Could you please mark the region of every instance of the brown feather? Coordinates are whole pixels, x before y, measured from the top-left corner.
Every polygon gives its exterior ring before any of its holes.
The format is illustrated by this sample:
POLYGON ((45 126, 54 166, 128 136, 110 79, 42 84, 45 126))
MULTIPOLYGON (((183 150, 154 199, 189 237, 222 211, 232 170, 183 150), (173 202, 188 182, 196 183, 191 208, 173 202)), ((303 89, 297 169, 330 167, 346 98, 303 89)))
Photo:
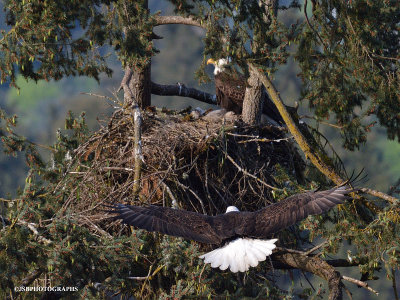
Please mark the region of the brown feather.
POLYGON ((302 193, 287 198, 277 203, 268 206, 255 212, 231 212, 214 216, 209 216, 200 214, 193 212, 165 207, 153 206, 140 207, 120 204, 113 206, 111 212, 117 214, 116 219, 121 219, 125 223, 149 231, 155 231, 200 242, 212 244, 219 244, 226 240, 241 236, 257 238, 268 238, 274 233, 289 226, 294 224, 310 215, 320 214, 325 212, 338 204, 342 203, 350 197, 346 195, 354 191, 348 186, 343 186, 324 191, 302 193))
MULTIPOLYGON (((243 103, 245 95, 247 83, 246 77, 242 74, 237 71, 231 71, 222 72, 215 75, 215 82, 216 90, 217 104, 228 111, 232 111, 238 114, 242 114, 243 103)), ((267 115, 271 118, 275 120, 279 124, 285 124, 279 112, 276 107, 267 95, 265 90, 262 94, 263 94, 263 113, 267 115)))

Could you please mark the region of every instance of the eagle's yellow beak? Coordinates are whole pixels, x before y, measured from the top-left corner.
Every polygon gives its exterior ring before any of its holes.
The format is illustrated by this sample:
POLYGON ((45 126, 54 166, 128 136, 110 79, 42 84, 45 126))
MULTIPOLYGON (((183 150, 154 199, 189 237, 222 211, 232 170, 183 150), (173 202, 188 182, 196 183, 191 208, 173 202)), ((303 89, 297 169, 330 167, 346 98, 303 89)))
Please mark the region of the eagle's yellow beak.
POLYGON ((207 65, 211 64, 215 65, 216 63, 217 62, 213 59, 211 58, 207 60, 207 65))

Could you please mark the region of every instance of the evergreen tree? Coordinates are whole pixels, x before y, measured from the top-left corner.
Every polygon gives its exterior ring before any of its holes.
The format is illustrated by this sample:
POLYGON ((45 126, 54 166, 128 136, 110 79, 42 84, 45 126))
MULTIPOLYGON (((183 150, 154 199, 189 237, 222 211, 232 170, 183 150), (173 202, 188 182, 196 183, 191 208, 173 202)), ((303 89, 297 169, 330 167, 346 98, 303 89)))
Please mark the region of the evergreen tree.
MULTIPOLYGON (((18 295, 29 298, 30 294, 21 293, 17 288, 49 277, 53 286, 78 288, 72 295, 93 298, 115 292, 147 298, 238 296, 281 298, 289 294, 264 277, 268 272, 251 271, 247 281, 228 273, 207 270, 205 276, 196 258, 202 250, 198 244, 167 237, 162 237, 135 230, 132 235, 111 236, 107 227, 83 224, 69 207, 72 194, 76 200, 108 191, 110 185, 132 180, 133 201, 138 201, 143 190, 153 188, 156 194, 158 187, 145 184, 149 178, 142 178, 142 111, 151 104, 151 94, 180 95, 184 88, 190 97, 210 103, 213 97, 181 85, 160 85, 151 81, 151 59, 157 52, 153 45, 154 27, 169 24, 197 26, 205 29, 204 62, 197 75, 201 81, 208 79, 204 71, 206 59, 229 57, 248 78, 243 115, 243 120, 250 125, 258 124, 260 102, 257 91, 263 86, 277 108, 299 147, 318 172, 309 178, 326 185, 328 179, 338 185, 346 181, 345 171, 334 155, 328 156, 323 138, 319 132, 301 122, 295 111, 288 111, 271 81, 274 72, 292 56, 299 62, 303 85, 302 100, 308 100, 318 126, 326 118, 341 131, 345 148, 354 149, 366 141, 369 129, 377 120, 387 131, 388 139, 400 138, 399 121, 399 36, 400 6, 397 1, 337 0, 316 1, 236 0, 170 0, 177 15, 169 16, 149 13, 148 0, 85 0, 79 1, 5 0, 7 30, 1 31, 0 80, 17 88, 16 76, 20 74, 30 80, 58 80, 66 76, 88 76, 99 80, 101 72, 112 76, 105 57, 107 51, 115 51, 126 73, 120 87, 124 92, 123 109, 116 112, 108 125, 108 130, 113 130, 113 120, 133 121, 134 159, 133 178, 122 175, 117 178, 111 174, 112 166, 98 167, 95 162, 104 154, 97 148, 111 135, 105 134, 99 139, 87 131, 84 116, 79 118, 69 115, 65 123, 70 135, 59 132, 57 142, 51 148, 53 157, 49 163, 42 161, 33 143, 15 134, 16 116, 8 117, 1 113, 0 134, 6 150, 10 155, 24 150, 30 169, 24 189, 16 199, 2 199, 2 233, 0 237, 0 295, 11 299, 18 295), (86 177, 73 177, 84 173, 81 168, 95 170, 103 176, 103 184, 85 190, 88 194, 82 195, 79 190, 86 177), (288 24, 281 19, 281 11, 301 8, 302 16, 288 24), (77 160, 72 154, 77 154, 78 149, 91 149, 77 160)), ((395 271, 399 266, 399 213, 396 198, 378 191, 360 189, 365 193, 381 199, 372 201, 360 196, 334 214, 309 218, 301 223, 302 233, 298 228, 288 235, 298 242, 290 245, 297 250, 282 249, 272 256, 275 268, 296 269, 312 273, 327 281, 330 299, 342 299, 343 280, 347 279, 363 287, 383 266, 396 287, 395 271), (324 259, 314 251, 337 254, 342 241, 347 241, 354 246, 353 252, 336 260, 324 259), (335 267, 359 266, 362 281, 340 276, 335 267), (326 241, 311 250, 304 249, 305 241, 321 236, 326 241)), ((293 178, 290 167, 275 168, 274 179, 281 189, 265 192, 276 201, 305 187, 305 183, 293 178), (289 182, 292 189, 283 188, 289 182)), ((223 129, 218 141, 208 147, 223 147, 222 154, 231 153, 222 146, 232 142, 223 129)), ((125 144, 109 143, 110 147, 119 146, 122 152, 131 145, 128 131, 125 144)), ((250 164, 240 170, 248 171, 259 164, 246 161, 250 164)), ((248 146, 248 157, 260 150, 248 146)), ((220 171, 225 169, 224 160, 233 158, 227 155, 220 163, 220 171)), ((313 293, 304 289, 303 297, 313 293)), ((194 195, 201 200, 193 190, 186 190, 194 195)), ((221 176, 226 180, 229 176, 222 172, 221 176)), ((181 163, 178 159, 170 165, 181 163)))

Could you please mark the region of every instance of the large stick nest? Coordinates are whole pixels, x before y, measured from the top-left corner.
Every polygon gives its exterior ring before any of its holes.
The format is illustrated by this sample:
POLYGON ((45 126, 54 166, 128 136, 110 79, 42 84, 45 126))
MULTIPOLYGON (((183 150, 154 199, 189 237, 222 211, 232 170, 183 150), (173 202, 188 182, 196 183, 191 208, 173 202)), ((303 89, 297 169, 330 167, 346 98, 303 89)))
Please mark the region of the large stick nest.
POLYGON ((220 121, 208 122, 201 119, 193 120, 186 114, 170 114, 162 112, 146 112, 143 117, 142 140, 144 161, 142 171, 141 191, 136 201, 133 192, 134 164, 134 131, 133 114, 131 110, 120 110, 114 114, 108 125, 102 128, 76 150, 74 163, 70 169, 80 170, 72 173, 74 185, 65 206, 77 215, 77 219, 98 233, 102 231, 97 225, 108 216, 99 210, 100 204, 127 203, 137 205, 149 204, 171 206, 174 202, 181 208, 211 215, 224 212, 227 206, 234 205, 243 210, 253 211, 274 202, 272 187, 283 188, 288 179, 301 180, 304 164, 292 141, 283 128, 271 126, 254 127, 246 126, 239 121, 220 121))

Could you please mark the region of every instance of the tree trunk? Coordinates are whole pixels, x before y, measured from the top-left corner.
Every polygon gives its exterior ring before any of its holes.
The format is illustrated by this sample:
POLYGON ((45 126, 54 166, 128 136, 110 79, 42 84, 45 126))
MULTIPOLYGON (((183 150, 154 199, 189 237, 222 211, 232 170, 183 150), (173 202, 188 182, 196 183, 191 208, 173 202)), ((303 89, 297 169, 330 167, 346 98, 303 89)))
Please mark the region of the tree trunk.
MULTIPOLYGON (((120 86, 122 87, 124 83, 128 84, 134 101, 141 109, 143 109, 151 105, 151 61, 150 58, 147 65, 141 68, 134 66, 129 66, 131 72, 127 72, 127 66, 125 69, 125 78, 120 86), (131 76, 127 76, 128 73, 131 76)), ((124 6, 125 18, 129 18, 129 8, 130 0, 125 0, 122 5, 124 6)), ((135 5, 141 5, 144 9, 148 10, 148 0, 141 0, 135 5)), ((125 36, 127 33, 127 27, 125 27, 124 30, 125 36)), ((134 26, 138 24, 128 24, 125 26, 134 26)), ((125 103, 125 105, 134 105, 133 101, 132 103, 125 103)))
POLYGON ((151 64, 149 63, 145 68, 139 69, 133 68, 132 71, 133 72, 131 80, 129 82, 129 86, 137 103, 141 109, 143 109, 151 105, 151 64))
POLYGON ((243 105, 242 116, 243 121, 248 124, 252 125, 256 125, 260 123, 263 106, 263 91, 262 84, 257 75, 255 75, 250 69, 250 76, 247 81, 248 85, 246 89, 243 105))
MULTIPOLYGON (((245 95, 243 103, 242 118, 244 122, 250 125, 256 125, 260 123, 262 114, 264 94, 261 81, 260 81, 258 76, 250 69, 249 72, 250 75, 247 82, 248 86, 246 89, 245 95)), ((277 0, 260 0, 258 3, 266 5, 266 9, 264 12, 264 19, 270 18, 270 11, 268 7, 272 6, 273 9, 272 12, 276 17, 277 11, 277 0)), ((253 40, 252 51, 257 53, 257 48, 259 47, 258 38, 261 33, 256 27, 253 33, 253 40)))

